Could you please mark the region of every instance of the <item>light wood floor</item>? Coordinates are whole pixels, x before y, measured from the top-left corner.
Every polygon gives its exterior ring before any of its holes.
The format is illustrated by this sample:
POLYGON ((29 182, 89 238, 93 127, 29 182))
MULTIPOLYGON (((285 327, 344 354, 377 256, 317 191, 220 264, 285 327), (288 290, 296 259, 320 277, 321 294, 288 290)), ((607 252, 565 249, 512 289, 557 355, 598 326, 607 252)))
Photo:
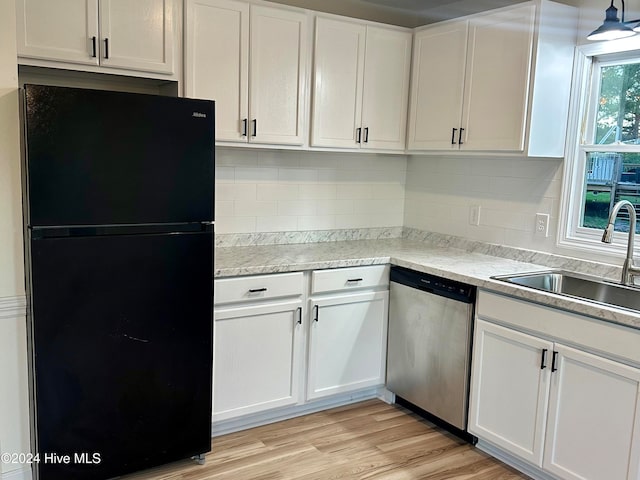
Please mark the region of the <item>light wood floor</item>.
POLYGON ((121 478, 128 480, 265 480, 288 479, 306 480, 373 479, 405 480, 421 479, 500 480, 528 478, 401 407, 384 403, 378 400, 372 400, 219 437, 212 439, 212 452, 208 454, 205 466, 200 466, 189 460, 121 478))

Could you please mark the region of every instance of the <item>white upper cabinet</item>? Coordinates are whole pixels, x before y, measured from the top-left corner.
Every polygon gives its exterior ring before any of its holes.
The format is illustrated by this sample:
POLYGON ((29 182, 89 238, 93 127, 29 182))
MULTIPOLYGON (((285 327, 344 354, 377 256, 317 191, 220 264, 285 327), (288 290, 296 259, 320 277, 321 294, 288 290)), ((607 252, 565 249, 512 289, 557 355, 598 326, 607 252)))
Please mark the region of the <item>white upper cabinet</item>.
POLYGON ((363 148, 401 150, 405 148, 406 127, 409 87, 412 38, 409 32, 376 27, 367 25, 362 108, 363 148))
POLYGON ((17 10, 17 47, 19 56, 91 65, 98 65, 97 45, 99 32, 98 25, 98 5, 97 0, 62 0, 53 2, 49 0, 18 0, 16 4, 17 10))
POLYGON ((356 128, 360 128, 362 109, 362 85, 364 73, 364 62, 366 27, 362 25, 320 17, 316 21, 316 35, 314 57, 315 76, 314 80, 312 145, 354 148, 358 146, 356 136, 356 128))
POLYGON ((469 33, 462 120, 461 127, 465 129, 458 139, 460 148, 471 150, 480 150, 523 151, 524 147, 535 12, 533 4, 523 7, 480 17, 469 22, 469 33))
POLYGON ((138 71, 169 74, 174 73, 174 17, 176 7, 173 0, 139 0, 132 2, 125 0, 63 0, 54 2, 47 0, 17 0, 17 45, 19 58, 71 63, 138 71))
POLYGON ((409 138, 408 148, 415 150, 428 150, 432 149, 443 150, 457 147, 462 111, 468 28, 468 21, 461 21, 433 27, 416 34, 414 40, 413 67, 413 84, 410 103, 409 138))
POLYGON ((173 23, 172 0, 137 0, 133 2, 129 0, 100 0, 100 21, 101 43, 100 47, 101 55, 101 65, 110 67, 145 71, 169 73, 173 73, 173 23))
POLYGON ((249 21, 249 7, 248 3, 232 0, 188 0, 186 14, 185 63, 185 93, 187 97, 216 100, 216 140, 237 141, 246 141, 246 134, 248 118, 249 21))
POLYGON ((568 115, 569 97, 577 23, 577 9, 545 0, 531 2, 425 28, 416 32, 409 120, 408 151, 425 151, 524 152, 531 156, 563 157, 568 115))
POLYGON ((307 125, 303 114, 307 92, 307 64, 309 51, 308 36, 308 19, 307 14, 260 6, 251 6, 250 79, 249 109, 251 121, 251 142, 301 145, 305 138, 304 129, 307 125))
POLYGON ((298 10, 252 5, 237 0, 187 0, 186 16, 185 92, 188 97, 216 100, 216 141, 290 145, 303 145, 305 141, 306 115, 307 75, 309 54, 308 15, 298 10))
POLYGON ((316 21, 315 43, 312 146, 324 147, 403 150, 405 145, 405 132, 411 52, 411 34, 408 30, 339 19, 318 17, 316 21))

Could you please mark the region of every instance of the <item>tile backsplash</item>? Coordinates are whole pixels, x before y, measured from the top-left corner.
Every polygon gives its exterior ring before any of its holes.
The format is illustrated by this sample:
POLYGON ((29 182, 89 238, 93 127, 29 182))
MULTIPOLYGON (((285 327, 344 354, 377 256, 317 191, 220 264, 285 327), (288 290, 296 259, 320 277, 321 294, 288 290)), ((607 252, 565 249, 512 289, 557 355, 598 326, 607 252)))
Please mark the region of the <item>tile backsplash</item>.
POLYGON ((514 157, 460 157, 410 156, 408 160, 404 227, 458 236, 471 240, 553 253, 557 251, 556 236, 561 194, 562 174, 562 161, 557 159, 545 159, 514 157), (548 237, 537 235, 534 230, 536 213, 550 214, 548 237), (470 220, 471 206, 480 206, 479 225, 474 225, 470 220))
POLYGON ((364 228, 399 227, 403 226, 407 156, 354 153, 310 152, 218 147, 216 151, 216 234, 326 230, 364 228))
POLYGON ((346 231, 350 237, 362 229, 383 229, 386 235, 403 227, 456 236, 470 240, 560 254, 556 245, 556 237, 562 182, 562 160, 513 157, 478 157, 398 155, 293 151, 219 147, 216 152, 216 233, 221 235, 236 234, 250 234, 247 238, 233 237, 234 244, 270 240, 262 234, 273 232, 288 232, 287 242, 306 241, 308 235, 318 234, 331 236, 346 231), (536 235, 534 229, 536 213, 550 214, 548 237, 536 235), (472 225, 469 219, 471 206, 480 206, 479 225, 472 225))

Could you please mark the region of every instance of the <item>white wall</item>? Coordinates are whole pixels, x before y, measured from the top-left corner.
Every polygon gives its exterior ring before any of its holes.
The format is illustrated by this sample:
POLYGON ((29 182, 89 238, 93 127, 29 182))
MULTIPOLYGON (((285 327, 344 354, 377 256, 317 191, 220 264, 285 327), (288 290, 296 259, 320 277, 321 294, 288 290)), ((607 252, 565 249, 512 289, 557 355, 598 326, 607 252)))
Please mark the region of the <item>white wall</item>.
POLYGON ((562 182, 562 162, 558 160, 516 158, 411 156, 408 161, 404 226, 464 237, 469 239, 549 252, 555 252, 555 240, 562 182), (550 215, 549 237, 534 235, 535 213, 545 213, 550 215), (480 225, 470 225, 469 212, 472 205, 480 205, 480 225))
MULTIPOLYGON (((15 19, 15 0, 0 0, 0 452, 29 452, 29 444, 26 352, 24 307, 20 306, 24 299, 24 279, 23 270, 19 135, 15 19)), ((20 470, 22 466, 3 463, 0 467, 2 475, 20 470)))
POLYGON ((363 228, 402 226, 404 208, 406 157, 401 155, 347 154, 224 148, 216 148, 216 234, 363 228))

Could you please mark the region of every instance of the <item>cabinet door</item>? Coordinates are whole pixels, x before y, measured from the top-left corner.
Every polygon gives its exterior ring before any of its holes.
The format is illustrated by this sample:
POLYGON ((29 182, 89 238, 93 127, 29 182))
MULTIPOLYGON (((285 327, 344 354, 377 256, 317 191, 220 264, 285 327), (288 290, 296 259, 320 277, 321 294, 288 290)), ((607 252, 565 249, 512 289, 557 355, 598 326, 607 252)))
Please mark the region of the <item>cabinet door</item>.
POLYGON ((302 145, 304 141, 305 116, 306 76, 309 49, 308 40, 308 19, 306 14, 262 6, 251 6, 250 65, 250 138, 251 142, 302 145))
POLYGON ((558 356, 552 381, 543 468, 563 479, 572 480, 636 480, 638 476, 640 420, 638 416, 640 370, 561 345, 555 345, 558 356))
POLYGON ((173 60, 173 43, 174 35, 173 4, 174 0, 137 0, 133 3, 129 0, 100 0, 100 22, 101 40, 100 44, 101 66, 162 73, 173 73, 174 69, 173 60))
POLYGON ((362 145, 367 148, 395 150, 405 150, 407 108, 408 100, 412 37, 410 32, 406 32, 371 26, 366 26, 366 50, 364 72, 362 123, 363 130, 362 145))
POLYGON ((468 21, 463 21, 430 28, 415 34, 414 43, 413 66, 409 122, 408 150, 435 150, 458 149, 459 129, 461 125, 467 40, 468 21))
POLYGON ((487 150, 523 151, 524 147, 531 65, 535 10, 534 5, 530 5, 506 11, 487 15, 470 21, 463 115, 463 149, 480 151, 487 150))
POLYGON ((246 2, 233 0, 186 0, 185 70, 185 92, 187 97, 207 99, 216 101, 216 116, 215 137, 216 141, 247 142, 248 123, 248 96, 249 36, 249 6, 246 2))
POLYGON ((42 59, 54 60, 91 65, 98 65, 98 0, 18 0, 16 4, 17 12, 17 42, 18 56, 42 59), (96 49, 94 56, 93 43, 95 37, 96 49))
POLYGON ((311 301, 311 310, 307 398, 312 399, 384 384, 385 377, 388 306, 388 292, 377 292, 343 295, 311 301))
POLYGON ((301 300, 250 306, 216 309, 214 315, 214 377, 213 400, 213 421, 222 420, 297 403, 299 397, 300 357, 302 319, 301 300))
POLYGON ((312 146, 359 148, 357 129, 361 129, 363 68, 364 64, 366 29, 364 25, 320 17, 316 21, 314 90, 313 101, 312 146))
POLYGON ((477 319, 474 340, 470 397, 469 431, 478 436, 536 465, 541 467, 544 436, 544 430, 548 399, 552 343, 477 319), (545 350, 544 361, 542 357, 545 350))

